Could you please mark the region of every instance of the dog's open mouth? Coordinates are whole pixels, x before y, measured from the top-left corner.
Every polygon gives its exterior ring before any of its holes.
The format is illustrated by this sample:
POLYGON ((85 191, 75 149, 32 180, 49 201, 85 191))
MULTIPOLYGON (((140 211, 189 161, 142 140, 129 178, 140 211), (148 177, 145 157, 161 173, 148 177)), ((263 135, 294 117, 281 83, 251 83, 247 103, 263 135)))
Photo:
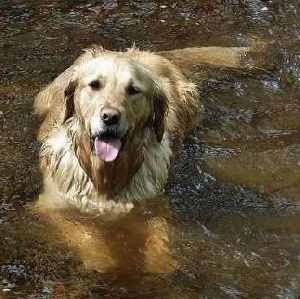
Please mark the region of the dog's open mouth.
POLYGON ((95 153, 97 156, 106 162, 110 162, 114 161, 117 157, 121 148, 122 144, 121 140, 117 138, 110 139, 104 138, 106 139, 101 139, 101 138, 97 136, 94 141, 95 153))
POLYGON ((92 142, 93 148, 95 155, 99 157, 102 160, 106 162, 112 162, 116 160, 125 143, 126 139, 126 135, 122 137, 118 136, 118 134, 103 133, 97 135, 92 138, 92 142))

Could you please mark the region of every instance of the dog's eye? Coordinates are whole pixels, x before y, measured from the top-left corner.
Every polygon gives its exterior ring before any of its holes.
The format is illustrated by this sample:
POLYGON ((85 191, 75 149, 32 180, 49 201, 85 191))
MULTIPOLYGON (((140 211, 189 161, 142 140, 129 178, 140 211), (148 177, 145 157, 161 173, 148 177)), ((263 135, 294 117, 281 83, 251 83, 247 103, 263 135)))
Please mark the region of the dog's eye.
POLYGON ((99 90, 102 86, 100 81, 98 80, 94 80, 90 82, 89 85, 93 90, 99 90))
POLYGON ((140 89, 139 89, 131 84, 127 87, 127 91, 128 95, 135 95, 140 93, 141 92, 140 89))

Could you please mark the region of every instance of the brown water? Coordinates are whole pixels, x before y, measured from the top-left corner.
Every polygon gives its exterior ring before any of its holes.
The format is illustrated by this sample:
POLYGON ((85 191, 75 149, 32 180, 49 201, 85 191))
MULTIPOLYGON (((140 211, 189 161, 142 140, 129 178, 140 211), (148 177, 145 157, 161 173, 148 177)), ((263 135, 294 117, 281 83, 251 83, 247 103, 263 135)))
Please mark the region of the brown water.
POLYGON ((299 220, 300 181, 300 5, 298 0, 156 1, 82 1, 59 1, 1 0, 0 5, 0 121, 1 126, 0 169, 0 290, 0 298, 300 298, 300 224, 299 220), (194 46, 246 46, 254 42, 262 41, 272 45, 264 57, 267 67, 256 73, 245 73, 211 70, 208 79, 201 83, 204 91, 205 117, 203 123, 186 141, 183 153, 172 167, 165 200, 155 200, 135 209, 131 214, 112 221, 106 221, 71 212, 65 215, 38 213, 24 205, 35 201, 40 185, 40 177, 37 166, 38 145, 35 141, 36 121, 32 113, 32 100, 39 89, 67 67, 82 49, 94 43, 100 43, 109 49, 123 49, 135 43, 142 49, 161 50, 194 46), (154 236, 150 244, 146 241, 149 231, 154 236))

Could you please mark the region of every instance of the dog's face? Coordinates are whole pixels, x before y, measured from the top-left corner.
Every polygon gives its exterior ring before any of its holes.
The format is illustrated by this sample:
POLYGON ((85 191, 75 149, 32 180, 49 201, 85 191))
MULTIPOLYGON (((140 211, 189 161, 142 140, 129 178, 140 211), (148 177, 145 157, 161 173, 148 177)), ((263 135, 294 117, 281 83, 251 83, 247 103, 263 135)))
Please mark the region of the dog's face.
POLYGON ((80 121, 82 128, 89 136, 92 153, 105 162, 111 162, 117 159, 119 153, 127 144, 131 142, 135 134, 140 133, 148 126, 152 127, 157 136, 158 141, 161 141, 162 136, 164 129, 164 116, 166 108, 166 98, 156 78, 144 67, 132 59, 115 56, 105 56, 103 57, 95 58, 78 67, 73 80, 65 91, 66 103, 65 121, 73 116, 77 117, 80 121))

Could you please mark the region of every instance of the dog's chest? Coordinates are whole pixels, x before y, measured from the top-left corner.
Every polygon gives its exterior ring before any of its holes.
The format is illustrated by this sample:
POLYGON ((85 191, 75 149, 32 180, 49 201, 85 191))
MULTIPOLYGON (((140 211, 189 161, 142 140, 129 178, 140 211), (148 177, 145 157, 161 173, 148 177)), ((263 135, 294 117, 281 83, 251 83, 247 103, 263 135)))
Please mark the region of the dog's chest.
POLYGON ((47 159, 47 171, 60 192, 70 201, 79 201, 83 198, 87 198, 100 200, 111 197, 116 200, 137 200, 152 197, 158 194, 162 191, 167 179, 171 153, 168 137, 166 133, 161 143, 148 144, 144 151, 144 159, 141 165, 134 173, 129 180, 125 179, 130 171, 130 164, 122 165, 116 168, 110 167, 106 168, 102 168, 102 171, 95 172, 94 176, 85 170, 79 161, 74 149, 74 144, 64 128, 59 128, 51 134, 42 147, 41 156, 42 159, 47 159), (106 184, 107 188, 114 191, 107 195, 105 188, 101 190, 97 184, 97 182, 106 184), (109 176, 105 171, 111 171, 109 176))

